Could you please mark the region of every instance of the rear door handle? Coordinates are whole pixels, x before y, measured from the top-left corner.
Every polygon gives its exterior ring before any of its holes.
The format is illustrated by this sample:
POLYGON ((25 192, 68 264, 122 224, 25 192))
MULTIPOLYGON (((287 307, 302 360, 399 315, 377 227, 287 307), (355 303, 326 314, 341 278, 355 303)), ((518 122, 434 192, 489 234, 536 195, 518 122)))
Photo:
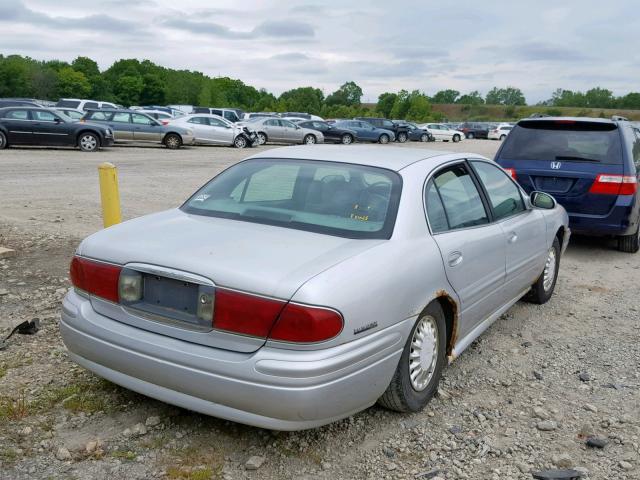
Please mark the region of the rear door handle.
POLYGON ((511 244, 516 242, 518 238, 518 237, 517 233, 513 232, 510 232, 508 236, 508 242, 511 243, 511 244))
POLYGON ((460 264, 463 260, 463 256, 461 252, 457 251, 450 253, 448 259, 448 264, 450 267, 454 267, 460 264))

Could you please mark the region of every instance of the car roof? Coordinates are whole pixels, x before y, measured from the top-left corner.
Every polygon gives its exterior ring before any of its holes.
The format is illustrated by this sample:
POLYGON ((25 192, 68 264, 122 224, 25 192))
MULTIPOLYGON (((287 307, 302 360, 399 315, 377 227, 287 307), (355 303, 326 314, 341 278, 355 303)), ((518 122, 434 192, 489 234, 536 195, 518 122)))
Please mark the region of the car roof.
MULTIPOLYGON (((424 149, 420 148, 386 147, 359 145, 342 146, 338 145, 306 145, 302 146, 291 146, 267 150, 251 156, 250 159, 269 158, 307 160, 316 160, 346 163, 386 168, 392 170, 398 171, 418 161, 431 158, 448 156, 454 152, 424 149)), ((461 158, 465 158, 465 154, 459 154, 461 158)))
POLYGON ((109 108, 90 108, 85 111, 90 112, 107 112, 128 113, 135 113, 144 114, 145 112, 141 110, 123 109, 117 108, 113 108, 107 107, 109 108))
POLYGON ((518 123, 523 121, 530 122, 535 122, 564 121, 587 122, 594 123, 617 124, 619 121, 613 121, 610 119, 605 118, 585 117, 558 117, 548 116, 550 117, 528 118, 521 119, 518 123))

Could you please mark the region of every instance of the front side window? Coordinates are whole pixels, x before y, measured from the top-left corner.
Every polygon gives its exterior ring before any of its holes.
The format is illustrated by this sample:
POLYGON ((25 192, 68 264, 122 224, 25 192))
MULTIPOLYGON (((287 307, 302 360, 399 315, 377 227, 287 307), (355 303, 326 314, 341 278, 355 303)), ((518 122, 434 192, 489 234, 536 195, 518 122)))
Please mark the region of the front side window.
POLYGON ((439 194, 446 215, 448 230, 466 228, 488 223, 489 219, 479 192, 470 174, 464 165, 460 164, 447 168, 435 175, 433 181, 439 194))
MULTIPOLYGON (((128 113, 120 112, 114 114, 113 117, 112 121, 118 123, 130 123, 130 114, 128 113)), ((95 112, 99 114, 103 112, 95 112)))
POLYGON ((188 123, 204 125, 209 125, 209 121, 207 117, 193 117, 188 120, 188 123))
POLYGON ((499 220, 519 213, 525 210, 525 206, 519 189, 507 174, 496 166, 484 162, 476 161, 471 162, 486 191, 490 201, 495 220, 499 220))
MULTIPOLYGON (((111 112, 93 111, 89 115, 90 120, 108 121, 112 114, 111 112)), ((129 122, 129 114, 115 113, 113 121, 120 121, 129 122), (126 120, 116 120, 117 115, 126 115, 126 120)))
POLYGON ((156 123, 151 119, 144 115, 138 114, 132 114, 132 120, 134 124, 145 125, 152 125, 156 123))
POLYGON ((44 110, 33 110, 32 112, 33 118, 34 120, 41 121, 51 122, 55 121, 57 117, 52 113, 48 111, 44 110))
POLYGON ((281 126, 289 128, 295 128, 295 125, 291 122, 287 120, 280 120, 281 126))
POLYGON ((220 127, 226 127, 227 125, 226 123, 219 119, 215 118, 209 118, 209 123, 211 126, 220 127))
POLYGON ((241 220, 352 238, 389 238, 393 230, 401 191, 401 179, 397 173, 381 168, 331 162, 289 159, 256 159, 240 163, 226 170, 209 182, 181 207, 187 213, 241 220))

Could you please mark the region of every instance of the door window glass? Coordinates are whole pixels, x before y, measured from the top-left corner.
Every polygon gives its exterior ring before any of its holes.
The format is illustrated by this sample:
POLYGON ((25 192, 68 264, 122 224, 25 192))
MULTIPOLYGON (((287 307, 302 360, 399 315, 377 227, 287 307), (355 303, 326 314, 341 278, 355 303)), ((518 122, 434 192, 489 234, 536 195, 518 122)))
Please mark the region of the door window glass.
POLYGON ((269 126, 279 126, 279 124, 278 120, 274 119, 269 119, 264 122, 264 125, 269 126))
POLYGON ((291 122, 287 120, 280 120, 281 126, 289 128, 295 128, 295 125, 291 122))
POLYGON ((226 123, 219 119, 213 118, 209 118, 209 123, 211 126, 220 127, 226 127, 227 125, 226 123))
POLYGON ((152 125, 156 123, 151 119, 144 115, 138 114, 132 114, 132 120, 134 124, 143 125, 152 125))
POLYGON ((11 111, 10 111, 5 114, 5 118, 23 120, 28 120, 29 118, 28 111, 24 110, 13 110, 11 111))
MULTIPOLYGON (((120 113, 115 113, 112 120, 113 122, 122 123, 130 123, 130 114, 128 113, 118 112, 120 113)), ((93 118, 98 118, 97 115, 103 114, 103 112, 95 112, 92 117, 93 118)))
POLYGON ((194 117, 190 119, 189 118, 188 123, 190 123, 204 125, 209 125, 209 119, 206 117, 194 117))
POLYGON ((497 167, 484 162, 473 161, 471 162, 487 192, 493 211, 495 219, 499 220, 516 214, 525 210, 524 203, 518 187, 509 177, 506 173, 497 167))
POLYGON ((469 173, 464 165, 456 165, 440 172, 434 177, 434 181, 441 199, 446 215, 449 229, 453 229, 464 228, 488 223, 488 217, 481 199, 481 197, 469 173))
POLYGON ((96 109, 100 108, 99 107, 98 103, 94 102, 86 102, 83 107, 83 110, 96 109))
MULTIPOLYGON (((90 113, 88 118, 91 120, 108 121, 112 114, 113 113, 107 112, 98 111, 94 111, 90 113)), ((120 121, 129 122, 129 114, 115 113, 113 121, 120 121), (124 115, 126 118, 126 120, 115 120, 116 115, 124 115)))
POLYGON ((430 181, 425 194, 425 200, 429 222, 433 233, 445 231, 448 229, 448 224, 443 204, 434 182, 430 181))
POLYGON ((53 122, 57 117, 52 113, 48 111, 44 110, 34 110, 33 112, 32 110, 33 119, 38 121, 42 121, 53 122))

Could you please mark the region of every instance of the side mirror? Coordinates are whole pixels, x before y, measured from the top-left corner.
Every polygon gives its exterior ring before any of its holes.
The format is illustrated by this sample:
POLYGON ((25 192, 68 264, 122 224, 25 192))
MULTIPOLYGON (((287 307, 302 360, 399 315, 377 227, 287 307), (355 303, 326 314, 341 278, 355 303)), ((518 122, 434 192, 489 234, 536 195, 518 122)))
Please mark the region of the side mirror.
POLYGON ((62 119, 56 117, 54 120, 54 123, 58 124, 63 123, 62 119))
POLYGON ((550 195, 544 192, 539 191, 535 191, 530 194, 530 201, 532 206, 537 208, 544 209, 551 209, 555 208, 557 203, 555 199, 550 195))
POLYGON ((301 127, 297 125, 295 125, 295 129, 297 130, 301 129, 301 127))

